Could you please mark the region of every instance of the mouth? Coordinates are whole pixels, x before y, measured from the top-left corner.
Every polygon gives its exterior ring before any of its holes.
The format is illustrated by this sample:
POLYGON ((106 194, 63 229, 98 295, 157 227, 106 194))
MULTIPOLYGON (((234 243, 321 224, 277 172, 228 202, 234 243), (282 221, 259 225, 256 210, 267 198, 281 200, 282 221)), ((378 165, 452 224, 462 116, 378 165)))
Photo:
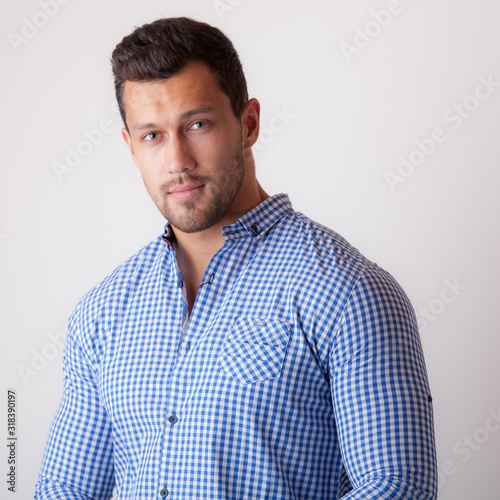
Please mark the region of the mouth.
POLYGON ((170 196, 178 200, 189 200, 193 198, 201 192, 204 187, 204 184, 198 185, 187 184, 183 184, 177 186, 168 193, 170 196))

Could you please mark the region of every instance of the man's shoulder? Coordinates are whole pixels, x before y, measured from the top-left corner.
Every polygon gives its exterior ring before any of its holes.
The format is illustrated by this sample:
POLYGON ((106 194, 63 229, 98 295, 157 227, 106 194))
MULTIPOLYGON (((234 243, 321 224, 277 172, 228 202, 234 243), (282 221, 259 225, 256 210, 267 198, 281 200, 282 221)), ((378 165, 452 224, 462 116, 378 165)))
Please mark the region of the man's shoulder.
POLYGON ((338 233, 298 212, 291 212, 286 223, 290 226, 284 230, 290 234, 294 233, 292 244, 296 247, 294 265, 297 270, 295 276, 304 294, 312 294, 316 302, 323 300, 329 301, 334 297, 336 305, 335 309, 341 312, 350 300, 362 309, 363 306, 411 310, 410 302, 404 291, 396 280, 390 273, 368 258, 338 233))
POLYGON ((374 264, 345 238, 334 230, 318 222, 299 212, 291 211, 285 219, 285 229, 282 233, 283 237, 285 233, 291 238, 298 254, 302 256, 301 260, 305 262, 309 261, 327 269, 339 271, 350 271, 358 273, 374 264))
POLYGON ((397 282, 391 274, 363 254, 345 238, 335 231, 313 220, 301 213, 291 211, 286 219, 281 234, 277 236, 277 244, 283 247, 287 245, 291 246, 291 255, 300 280, 315 284, 312 288, 320 286, 334 290, 342 290, 342 295, 347 297, 359 286, 365 286, 370 283, 373 289, 380 287, 391 293, 405 294, 397 282))
POLYGON ((152 275, 152 270, 159 264, 164 263, 165 247, 165 243, 160 236, 146 245, 130 257, 116 268, 100 282, 83 295, 79 302, 75 311, 82 308, 93 309, 101 303, 109 302, 127 293, 131 286, 137 286, 138 282, 150 279, 152 275))

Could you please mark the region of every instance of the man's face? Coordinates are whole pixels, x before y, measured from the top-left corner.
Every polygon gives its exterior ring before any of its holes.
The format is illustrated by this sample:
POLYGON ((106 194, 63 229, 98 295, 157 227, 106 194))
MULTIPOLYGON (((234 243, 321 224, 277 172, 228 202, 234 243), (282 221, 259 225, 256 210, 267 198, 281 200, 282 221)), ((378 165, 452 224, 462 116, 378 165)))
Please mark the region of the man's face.
POLYGON ((122 132, 149 193, 160 211, 173 227, 187 233, 202 231, 213 226, 241 205, 241 188, 245 180, 245 166, 243 150, 241 120, 235 117, 229 98, 220 88, 216 78, 206 65, 199 63, 190 63, 177 75, 163 81, 143 82, 125 82, 124 99, 127 123, 130 134, 124 128, 122 132))

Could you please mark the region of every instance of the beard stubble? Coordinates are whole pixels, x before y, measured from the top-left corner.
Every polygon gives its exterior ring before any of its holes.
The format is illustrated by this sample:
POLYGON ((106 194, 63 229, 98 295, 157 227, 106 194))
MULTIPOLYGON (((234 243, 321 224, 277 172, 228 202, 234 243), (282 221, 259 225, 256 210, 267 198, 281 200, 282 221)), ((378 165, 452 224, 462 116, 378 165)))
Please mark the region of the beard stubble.
POLYGON ((209 176, 183 174, 177 179, 164 184, 160 187, 160 193, 164 193, 163 199, 158 199, 148 190, 151 197, 162 214, 173 227, 185 233, 194 233, 208 229, 220 221, 230 208, 243 183, 245 172, 245 165, 242 141, 240 141, 229 167, 224 174, 218 179, 218 183, 214 184, 213 178, 209 176), (177 186, 183 184, 204 185, 208 188, 213 187, 209 193, 211 197, 208 201, 208 205, 200 206, 199 200, 189 200, 182 202, 177 206, 170 207, 167 201, 167 193, 177 186))

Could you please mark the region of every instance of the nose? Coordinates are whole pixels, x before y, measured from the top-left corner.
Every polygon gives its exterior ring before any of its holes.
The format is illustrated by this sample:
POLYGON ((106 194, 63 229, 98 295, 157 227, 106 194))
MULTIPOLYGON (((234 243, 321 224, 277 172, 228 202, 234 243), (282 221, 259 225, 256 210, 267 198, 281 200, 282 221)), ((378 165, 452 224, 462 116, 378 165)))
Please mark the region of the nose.
POLYGON ((166 163, 169 173, 177 174, 191 170, 195 167, 196 163, 193 156, 186 139, 181 137, 171 136, 168 141, 166 149, 166 163))

